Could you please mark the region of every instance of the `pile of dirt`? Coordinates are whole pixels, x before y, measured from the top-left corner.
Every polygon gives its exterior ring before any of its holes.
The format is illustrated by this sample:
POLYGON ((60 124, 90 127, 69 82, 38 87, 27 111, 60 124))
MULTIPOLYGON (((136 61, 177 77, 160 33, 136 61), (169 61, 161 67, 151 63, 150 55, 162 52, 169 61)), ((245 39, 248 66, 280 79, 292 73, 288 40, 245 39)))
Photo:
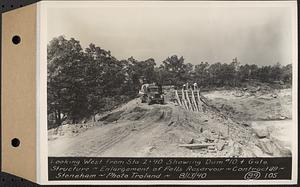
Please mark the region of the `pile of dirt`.
POLYGON ((98 124, 91 122, 87 122, 89 123, 75 124, 65 124, 60 126, 56 128, 51 128, 53 129, 48 130, 48 140, 54 140, 61 137, 72 137, 76 136, 81 133, 85 132, 86 130, 90 129, 96 125, 98 124))
POLYGON ((223 91, 217 91, 209 93, 203 94, 208 98, 210 103, 224 113, 225 113, 233 118, 240 120, 252 121, 259 120, 273 120, 292 119, 292 90, 290 89, 274 90, 265 88, 251 94, 246 93, 252 93, 248 90, 243 91, 239 90, 238 93, 244 93, 237 95, 237 90, 223 91))
POLYGON ((121 114, 125 111, 115 111, 117 112, 113 112, 106 115, 100 118, 99 121, 103 121, 107 123, 110 123, 118 120, 119 118, 120 120, 121 114))

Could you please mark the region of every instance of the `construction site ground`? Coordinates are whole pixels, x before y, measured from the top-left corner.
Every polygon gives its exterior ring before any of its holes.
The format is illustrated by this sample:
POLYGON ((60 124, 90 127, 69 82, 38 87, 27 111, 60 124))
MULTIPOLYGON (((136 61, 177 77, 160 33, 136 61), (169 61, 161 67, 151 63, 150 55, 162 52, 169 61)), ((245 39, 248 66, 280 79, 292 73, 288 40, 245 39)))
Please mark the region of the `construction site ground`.
POLYGON ((49 156, 89 156, 100 157, 104 156, 119 157, 252 157, 291 156, 289 134, 292 128, 292 102, 291 89, 271 90, 266 90, 257 89, 255 90, 243 89, 206 92, 201 94, 206 98, 208 103, 204 104, 201 111, 189 111, 168 100, 164 105, 155 104, 149 105, 142 103, 138 97, 112 111, 97 116, 96 122, 91 121, 80 124, 66 124, 56 128, 48 130, 48 144, 49 156))

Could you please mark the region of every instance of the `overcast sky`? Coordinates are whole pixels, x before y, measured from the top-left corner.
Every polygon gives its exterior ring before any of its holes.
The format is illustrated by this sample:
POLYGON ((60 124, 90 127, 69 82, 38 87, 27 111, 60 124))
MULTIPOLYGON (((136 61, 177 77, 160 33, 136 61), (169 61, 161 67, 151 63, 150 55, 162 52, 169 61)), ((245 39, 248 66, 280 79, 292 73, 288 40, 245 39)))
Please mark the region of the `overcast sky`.
POLYGON ((96 5, 87 6, 80 8, 78 6, 68 7, 58 6, 49 8, 47 16, 48 32, 48 41, 57 36, 64 35, 68 38, 73 37, 81 42, 83 49, 91 43, 111 51, 113 55, 119 59, 126 59, 132 56, 139 60, 143 60, 153 57, 159 65, 166 57, 176 54, 185 58, 185 62, 189 62, 195 64, 205 61, 210 63, 219 62, 223 62, 230 63, 235 56, 242 63, 254 63, 262 65, 267 65, 279 62, 284 65, 292 62, 292 31, 291 8, 269 7, 214 7, 216 6, 203 7, 181 2, 181 4, 169 6, 165 3, 159 5, 152 2, 151 6, 131 3, 127 6, 102 6, 100 2, 96 5))

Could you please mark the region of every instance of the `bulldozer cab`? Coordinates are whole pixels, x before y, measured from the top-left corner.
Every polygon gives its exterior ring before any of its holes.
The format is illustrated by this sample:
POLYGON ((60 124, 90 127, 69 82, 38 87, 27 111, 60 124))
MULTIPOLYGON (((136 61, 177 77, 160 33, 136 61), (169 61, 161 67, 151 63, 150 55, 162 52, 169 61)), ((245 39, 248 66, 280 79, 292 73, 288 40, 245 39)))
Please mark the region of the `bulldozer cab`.
POLYGON ((154 84, 144 84, 141 86, 140 93, 141 94, 146 94, 152 92, 162 93, 162 86, 161 86, 154 84))
POLYGON ((147 88, 147 92, 150 92, 148 93, 153 92, 157 92, 158 94, 159 90, 158 86, 150 86, 147 88))
POLYGON ((143 84, 139 93, 141 95, 141 99, 142 103, 148 102, 146 103, 150 104, 155 103, 162 104, 164 103, 164 99, 162 91, 162 87, 155 84, 143 84))

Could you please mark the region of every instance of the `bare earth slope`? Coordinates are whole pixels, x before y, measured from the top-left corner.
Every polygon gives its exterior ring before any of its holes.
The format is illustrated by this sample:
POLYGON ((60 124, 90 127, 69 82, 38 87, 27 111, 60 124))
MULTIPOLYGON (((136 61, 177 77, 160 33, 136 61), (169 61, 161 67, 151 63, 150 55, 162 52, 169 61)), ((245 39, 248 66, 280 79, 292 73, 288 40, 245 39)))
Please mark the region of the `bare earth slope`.
POLYGON ((240 156, 244 157, 257 156, 290 156, 290 151, 279 142, 271 138, 267 135, 258 136, 252 128, 247 125, 227 117, 216 111, 213 108, 203 105, 203 111, 199 112, 195 112, 187 111, 172 103, 164 105, 149 105, 141 103, 139 99, 135 99, 104 116, 96 123, 90 122, 86 124, 65 125, 48 131, 48 142, 49 156, 89 156, 136 157, 148 156, 155 157, 209 157, 240 156), (197 144, 208 145, 201 149, 189 149, 179 145, 186 144, 197 144))
POLYGON ((241 90, 233 90, 229 91, 227 90, 204 93, 204 96, 210 100, 211 104, 222 110, 232 114, 236 119, 253 121, 254 120, 279 120, 288 118, 288 120, 292 118, 292 89, 282 89, 280 90, 262 90, 258 91, 248 90, 245 91, 241 90))

